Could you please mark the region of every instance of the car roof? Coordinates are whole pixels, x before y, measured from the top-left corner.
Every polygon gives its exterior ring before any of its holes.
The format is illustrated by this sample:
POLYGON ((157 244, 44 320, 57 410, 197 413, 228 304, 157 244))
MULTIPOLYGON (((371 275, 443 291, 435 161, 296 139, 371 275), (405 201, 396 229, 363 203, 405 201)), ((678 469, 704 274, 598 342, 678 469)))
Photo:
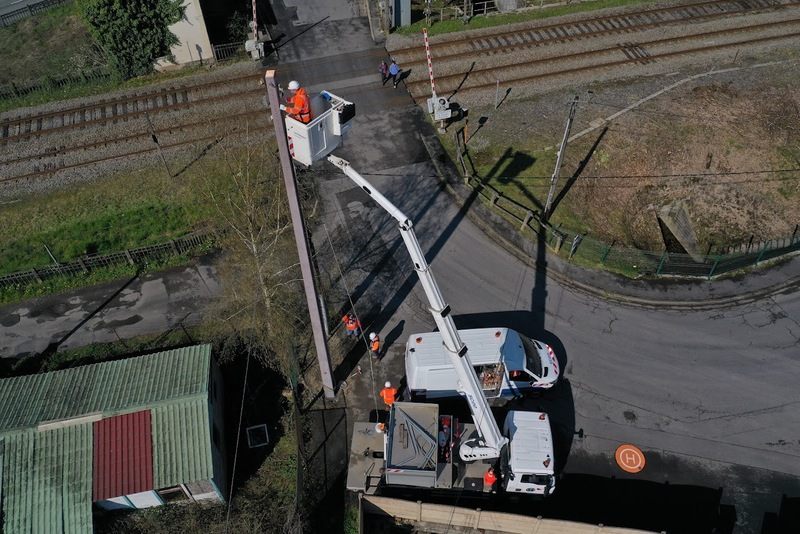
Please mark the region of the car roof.
MULTIPOLYGON (((516 331, 506 328, 483 328, 459 330, 460 337, 468 349, 469 358, 473 365, 483 365, 498 362, 502 350, 506 367, 512 369, 522 369, 525 365, 525 354, 519 335, 516 331)), ((429 332, 410 335, 407 344, 407 356, 409 363, 413 363, 420 367, 452 366, 450 361, 444 350, 441 332, 429 332), (412 353, 409 349, 414 349, 412 353)))
POLYGON ((547 413, 512 411, 508 413, 505 425, 509 432, 509 454, 511 463, 516 471, 533 473, 540 472, 553 473, 554 465, 553 459, 554 455, 551 430, 547 413), (551 462, 546 468, 544 463, 549 455, 551 462))

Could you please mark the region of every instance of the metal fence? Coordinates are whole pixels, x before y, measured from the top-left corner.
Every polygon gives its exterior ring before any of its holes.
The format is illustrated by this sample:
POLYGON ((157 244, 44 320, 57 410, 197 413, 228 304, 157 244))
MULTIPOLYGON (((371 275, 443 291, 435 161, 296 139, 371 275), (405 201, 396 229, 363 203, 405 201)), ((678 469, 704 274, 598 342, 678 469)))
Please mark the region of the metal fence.
MULTIPOLYGON (((800 252, 800 239, 797 226, 793 235, 756 243, 751 243, 720 248, 715 254, 695 255, 668 252, 647 251, 619 246, 613 242, 609 244, 580 233, 545 223, 546 242, 553 252, 561 256, 584 265, 600 267, 631 277, 645 276, 650 277, 702 277, 709 278, 756 266, 761 262, 800 252)), ((464 175, 464 181, 495 210, 518 222, 520 231, 537 232, 541 225, 541 213, 534 208, 521 204, 514 200, 504 197, 502 193, 483 183, 480 178, 470 176, 464 157, 462 131, 457 131, 454 136, 456 145, 456 153, 464 175)))
POLYGON ((243 42, 236 42, 234 43, 229 43, 218 45, 212 45, 215 60, 220 61, 231 60, 238 56, 246 56, 245 43, 243 42))
POLYGON ((0 16, 0 27, 7 27, 27 18, 55 7, 56 7, 74 2, 72 0, 43 0, 43 1, 32 4, 20 9, 4 14, 0 16))
POLYGON ((69 86, 76 85, 108 79, 112 76, 111 72, 106 66, 102 66, 91 69, 87 69, 78 73, 56 78, 50 77, 21 84, 13 83, 6 85, 0 87, 0 100, 10 100, 28 95, 29 94, 41 91, 50 91, 69 86))
POLYGON ((461 19, 466 23, 472 18, 477 15, 485 15, 499 12, 495 0, 488 0, 484 1, 454 2, 460 5, 450 5, 438 7, 427 4, 423 11, 426 17, 426 25, 430 26, 436 22, 450 20, 461 19))
POLYGON ((213 237, 209 234, 198 234, 172 240, 165 243, 143 247, 102 255, 90 255, 84 256, 73 262, 48 266, 0 276, 0 289, 19 287, 40 283, 57 277, 81 275, 97 269, 130 265, 134 266, 144 264, 150 261, 173 257, 186 253, 194 251, 210 242, 213 237))

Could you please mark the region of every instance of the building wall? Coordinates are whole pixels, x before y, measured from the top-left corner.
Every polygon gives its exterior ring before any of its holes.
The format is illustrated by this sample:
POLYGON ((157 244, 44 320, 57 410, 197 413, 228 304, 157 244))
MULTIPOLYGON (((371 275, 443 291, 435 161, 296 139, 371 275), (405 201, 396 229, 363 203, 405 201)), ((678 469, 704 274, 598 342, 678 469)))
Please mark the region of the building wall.
POLYGON ((227 434, 224 424, 224 402, 223 379, 222 372, 212 356, 211 363, 209 386, 209 406, 212 456, 214 473, 213 482, 217 490, 221 493, 220 497, 224 500, 228 493, 228 479, 226 438, 227 434))
MULTIPOLYGON (((209 38, 199 0, 184 0, 184 5, 186 9, 183 19, 169 27, 176 36, 180 42, 170 49, 178 65, 185 65, 213 59, 213 50, 209 38)), ((157 69, 164 70, 177 65, 165 59, 160 59, 156 65, 157 69)))

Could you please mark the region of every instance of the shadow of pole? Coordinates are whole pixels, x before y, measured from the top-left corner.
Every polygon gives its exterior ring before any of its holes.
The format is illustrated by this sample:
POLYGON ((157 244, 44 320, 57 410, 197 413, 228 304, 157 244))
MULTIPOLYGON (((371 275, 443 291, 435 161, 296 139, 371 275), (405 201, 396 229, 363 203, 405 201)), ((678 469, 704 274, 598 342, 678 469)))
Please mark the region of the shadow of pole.
POLYGON ((472 62, 471 66, 464 76, 460 82, 448 98, 448 100, 456 95, 460 89, 466 81, 470 75, 474 68, 476 63, 472 62))
POLYGON ((580 163, 577 169, 568 180, 563 188, 554 199, 550 212, 554 212, 559 203, 563 200, 570 189, 576 182, 579 177, 585 169, 607 131, 608 131, 608 125, 602 130, 582 161, 580 163))

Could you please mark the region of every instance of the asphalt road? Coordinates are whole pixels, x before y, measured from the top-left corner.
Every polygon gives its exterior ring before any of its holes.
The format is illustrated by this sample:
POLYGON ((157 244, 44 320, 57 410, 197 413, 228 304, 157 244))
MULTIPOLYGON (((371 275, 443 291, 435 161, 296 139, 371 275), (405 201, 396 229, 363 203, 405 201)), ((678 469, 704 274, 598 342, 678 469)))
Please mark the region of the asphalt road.
POLYGON ((36 3, 41 0, 0 0, 0 15, 6 14, 27 7, 28 5, 36 3))
MULTIPOLYGON (((641 523, 639 515, 692 518, 697 510, 686 503, 701 503, 703 512, 720 522, 719 503, 735 533, 760 532, 766 514, 778 513, 782 495, 800 498, 800 392, 796 385, 800 364, 800 293, 791 288, 773 295, 719 305, 700 302, 708 298, 761 291, 765 280, 797 276, 797 261, 767 274, 711 284, 655 286, 605 277, 543 257, 541 247, 512 255, 508 243, 485 227, 490 217, 474 198, 459 193, 455 180, 447 192, 437 176, 452 170, 437 152, 433 130, 418 107, 378 81, 376 47, 371 43, 367 18, 353 18, 353 2, 329 2, 318 16, 304 8, 301 22, 318 21, 314 26, 287 24, 278 72, 302 80, 312 93, 325 88, 355 101, 359 113, 350 138, 336 154, 347 159, 411 218, 446 301, 452 306, 459 327, 494 324, 513 327, 554 346, 564 372, 561 387, 523 404, 526 408, 548 410, 554 422, 558 468, 564 476, 555 495, 537 507, 510 508, 515 511, 610 524, 632 523, 656 530, 668 523, 641 523), (642 448, 648 464, 638 474, 627 474, 614 463, 614 450, 626 442, 642 448), (654 302, 649 306, 620 302, 579 288, 602 282, 614 290, 654 302)), ((325 225, 314 237, 318 263, 340 300, 328 305, 344 309, 350 296, 367 328, 380 331, 390 348, 382 363, 373 366, 360 347, 350 345, 336 376, 349 382, 337 400, 337 411, 346 406, 344 428, 369 417, 383 380, 403 377, 402 341, 412 333, 434 327, 395 222, 330 165, 320 164, 311 171, 322 192, 325 225), (356 365, 362 365, 363 374, 349 377, 356 365)), ((29 344, 47 345, 67 333, 70 344, 119 334, 119 327, 126 326, 125 305, 152 327, 166 317, 172 325, 186 312, 202 314, 202 299, 176 305, 171 294, 213 296, 213 269, 175 271, 168 282, 155 275, 149 281, 156 292, 138 291, 134 286, 110 288, 88 306, 77 306, 78 295, 64 297, 62 310, 71 321, 48 334, 52 321, 27 304, 14 307, 16 320, 7 307, 0 309, 3 337, 23 323, 32 332, 29 344), (114 322, 105 320, 106 307, 114 309, 114 322)), ((330 444, 330 475, 344 468, 341 456, 346 439, 330 444)))

